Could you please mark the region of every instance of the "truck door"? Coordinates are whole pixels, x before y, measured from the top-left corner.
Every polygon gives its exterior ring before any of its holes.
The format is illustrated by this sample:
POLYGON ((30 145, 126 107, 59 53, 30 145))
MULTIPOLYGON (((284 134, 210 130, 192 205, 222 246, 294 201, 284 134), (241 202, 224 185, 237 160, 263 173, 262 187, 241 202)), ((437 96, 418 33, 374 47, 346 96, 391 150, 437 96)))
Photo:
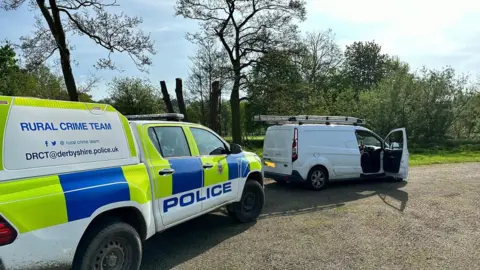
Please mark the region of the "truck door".
POLYGON ((227 147, 224 142, 216 135, 212 132, 204 128, 190 127, 190 131, 193 137, 201 159, 204 178, 204 182, 202 192, 203 203, 202 208, 203 211, 214 208, 217 206, 235 199, 239 189, 239 160, 233 155, 227 155, 227 147))
POLYGON ((398 128, 400 129, 395 129, 390 132, 385 139, 385 152, 383 158, 383 168, 386 174, 386 175, 399 178, 406 179, 408 175, 408 160, 409 154, 407 145, 407 141, 406 132, 405 128, 398 128))
POLYGON ((165 124, 153 124, 144 126, 144 134, 148 134, 148 138, 150 145, 147 149, 146 154, 154 184, 155 203, 157 203, 160 210, 161 218, 163 225, 167 226, 180 221, 201 212, 202 206, 201 200, 198 200, 203 184, 203 172, 201 159, 192 155, 192 149, 189 142, 186 137, 184 127, 165 124))

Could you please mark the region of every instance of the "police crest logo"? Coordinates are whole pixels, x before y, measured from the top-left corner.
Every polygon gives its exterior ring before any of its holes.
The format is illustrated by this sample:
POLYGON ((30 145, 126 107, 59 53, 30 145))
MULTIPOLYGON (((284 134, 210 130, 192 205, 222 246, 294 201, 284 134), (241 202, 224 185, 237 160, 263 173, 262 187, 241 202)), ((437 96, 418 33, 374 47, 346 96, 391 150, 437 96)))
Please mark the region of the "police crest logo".
POLYGON ((223 170, 223 167, 221 163, 220 164, 220 160, 217 164, 218 172, 220 174, 222 174, 223 170))

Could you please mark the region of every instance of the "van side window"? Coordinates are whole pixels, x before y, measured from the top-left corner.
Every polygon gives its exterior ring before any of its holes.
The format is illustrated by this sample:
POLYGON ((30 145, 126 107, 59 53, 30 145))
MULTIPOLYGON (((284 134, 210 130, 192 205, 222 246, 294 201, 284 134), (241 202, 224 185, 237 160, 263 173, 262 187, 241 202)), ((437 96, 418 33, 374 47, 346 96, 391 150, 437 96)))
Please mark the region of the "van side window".
POLYGON ((152 142, 155 146, 163 158, 180 157, 191 156, 187 140, 183 131, 182 127, 163 126, 159 127, 149 128, 148 134, 152 142))
POLYGON ((200 155, 223 155, 227 153, 225 147, 224 143, 216 136, 210 132, 204 129, 196 128, 190 128, 193 136, 196 142, 200 155))

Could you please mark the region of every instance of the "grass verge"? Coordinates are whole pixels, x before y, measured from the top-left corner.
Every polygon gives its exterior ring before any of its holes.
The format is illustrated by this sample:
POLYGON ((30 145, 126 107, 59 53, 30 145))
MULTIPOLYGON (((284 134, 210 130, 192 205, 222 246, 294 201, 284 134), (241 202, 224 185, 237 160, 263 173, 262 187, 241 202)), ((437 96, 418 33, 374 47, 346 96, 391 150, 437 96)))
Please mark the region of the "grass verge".
POLYGON ((480 162, 480 151, 470 151, 439 151, 438 152, 434 151, 422 153, 411 153, 409 160, 409 165, 412 166, 424 165, 439 164, 453 163, 474 162, 480 162))

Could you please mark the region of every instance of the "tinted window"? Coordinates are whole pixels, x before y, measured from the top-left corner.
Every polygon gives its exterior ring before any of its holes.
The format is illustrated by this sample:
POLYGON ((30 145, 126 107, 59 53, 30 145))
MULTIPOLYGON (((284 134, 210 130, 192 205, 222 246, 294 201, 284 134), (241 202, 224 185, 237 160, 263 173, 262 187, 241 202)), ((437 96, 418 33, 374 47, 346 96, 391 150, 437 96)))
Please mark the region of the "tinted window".
POLYGON ((149 129, 149 136, 155 146, 162 156, 166 158, 173 157, 178 157, 189 156, 191 155, 185 135, 181 127, 156 127, 149 129))
POLYGON ((191 131, 195 140, 200 153, 200 155, 219 155, 226 154, 225 146, 223 142, 216 136, 212 133, 206 130, 202 129, 195 128, 191 128, 191 131))

